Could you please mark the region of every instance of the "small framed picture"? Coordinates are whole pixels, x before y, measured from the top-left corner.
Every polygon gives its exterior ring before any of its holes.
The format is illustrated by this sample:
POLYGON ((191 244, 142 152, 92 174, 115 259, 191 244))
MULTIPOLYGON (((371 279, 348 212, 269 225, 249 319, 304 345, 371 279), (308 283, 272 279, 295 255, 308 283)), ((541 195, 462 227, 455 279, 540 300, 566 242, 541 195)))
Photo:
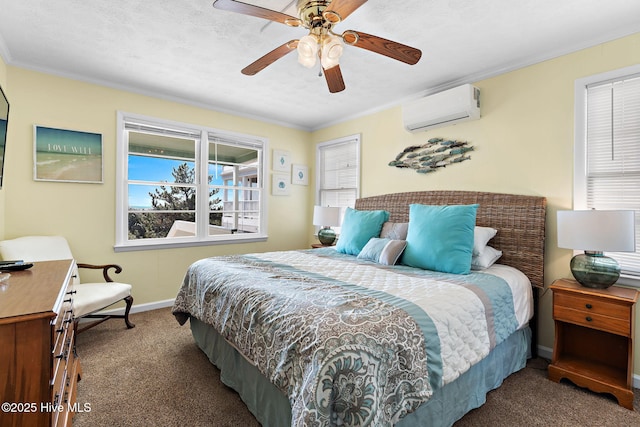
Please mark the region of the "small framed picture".
POLYGON ((34 181, 53 181, 87 183, 103 183, 102 134, 71 130, 50 128, 36 125, 34 129, 34 181))
POLYGON ((274 173, 272 176, 272 195, 277 196, 284 196, 289 195, 290 178, 288 174, 284 174, 274 173))
POLYGON ((308 175, 309 171, 308 166, 304 165, 300 165, 294 164, 292 167, 292 184, 301 185, 308 185, 309 183, 308 175))
POLYGON ((289 172, 291 168, 290 153, 289 151, 277 150, 273 150, 273 156, 272 169, 275 171, 285 172, 289 172))

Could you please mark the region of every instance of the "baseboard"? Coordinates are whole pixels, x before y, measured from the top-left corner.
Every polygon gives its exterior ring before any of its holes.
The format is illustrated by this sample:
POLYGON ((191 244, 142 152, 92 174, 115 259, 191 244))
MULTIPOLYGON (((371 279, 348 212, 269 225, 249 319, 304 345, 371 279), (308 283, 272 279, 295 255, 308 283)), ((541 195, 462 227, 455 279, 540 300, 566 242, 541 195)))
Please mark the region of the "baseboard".
MULTIPOLYGON (((176 299, 169 299, 166 300, 143 304, 133 305, 130 311, 131 314, 149 311, 164 308, 171 307, 176 299)), ((126 308, 122 307, 98 312, 95 314, 116 315, 123 315, 126 308)), ((81 318, 80 323, 93 321, 95 319, 87 319, 81 318)))
MULTIPOLYGON (((163 308, 172 307, 174 303, 175 299, 169 299, 155 302, 136 305, 132 306, 130 313, 135 313, 149 311, 163 308)), ((120 314, 124 314, 124 308, 120 309, 119 308, 120 314)))
MULTIPOLYGON (((539 345, 538 348, 538 356, 545 359, 549 360, 553 359, 552 358, 553 349, 539 345)), ((640 389, 640 375, 634 373, 633 378, 633 387, 639 389, 640 389)))
POLYGON ((538 356, 545 359, 550 360, 552 359, 552 352, 553 352, 552 348, 549 348, 544 346, 538 345, 538 356))

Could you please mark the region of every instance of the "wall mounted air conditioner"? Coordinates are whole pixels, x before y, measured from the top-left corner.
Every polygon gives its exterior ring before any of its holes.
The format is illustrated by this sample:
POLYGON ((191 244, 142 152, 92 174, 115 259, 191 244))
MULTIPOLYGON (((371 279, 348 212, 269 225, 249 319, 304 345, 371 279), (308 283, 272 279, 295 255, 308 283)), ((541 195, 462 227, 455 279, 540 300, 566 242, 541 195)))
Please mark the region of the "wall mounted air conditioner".
POLYGON ((466 84, 407 103, 402 108, 403 121, 406 129, 411 132, 425 131, 433 128, 450 125, 464 121, 480 119, 480 90, 470 84, 466 84))

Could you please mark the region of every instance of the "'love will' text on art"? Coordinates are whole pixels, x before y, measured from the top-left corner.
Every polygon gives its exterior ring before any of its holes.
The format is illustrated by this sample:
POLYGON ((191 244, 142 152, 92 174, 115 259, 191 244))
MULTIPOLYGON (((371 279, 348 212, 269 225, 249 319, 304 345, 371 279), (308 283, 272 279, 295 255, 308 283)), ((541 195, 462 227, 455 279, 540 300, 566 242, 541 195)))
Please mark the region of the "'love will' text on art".
POLYGON ((56 144, 47 144, 47 150, 45 151, 52 152, 76 154, 91 155, 95 153, 93 153, 91 147, 81 146, 66 145, 56 144))

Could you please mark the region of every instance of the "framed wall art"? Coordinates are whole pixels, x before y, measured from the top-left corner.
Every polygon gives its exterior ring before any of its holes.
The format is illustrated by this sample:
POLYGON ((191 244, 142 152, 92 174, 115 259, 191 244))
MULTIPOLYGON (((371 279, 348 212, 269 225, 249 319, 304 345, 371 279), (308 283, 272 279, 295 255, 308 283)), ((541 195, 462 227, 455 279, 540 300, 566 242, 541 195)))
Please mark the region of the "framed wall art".
POLYGON ((35 125, 34 130, 34 181, 53 181, 87 183, 103 183, 102 134, 45 127, 35 125))
POLYGON ((292 184, 301 185, 308 185, 309 181, 308 175, 309 171, 308 166, 304 165, 300 165, 294 164, 292 167, 292 184))
POLYGON ((291 167, 290 154, 288 151, 278 150, 273 150, 273 157, 272 168, 274 171, 285 172, 290 172, 291 167))
POLYGON ((290 178, 288 174, 273 173, 272 178, 272 195, 277 196, 284 196, 289 195, 290 178))

